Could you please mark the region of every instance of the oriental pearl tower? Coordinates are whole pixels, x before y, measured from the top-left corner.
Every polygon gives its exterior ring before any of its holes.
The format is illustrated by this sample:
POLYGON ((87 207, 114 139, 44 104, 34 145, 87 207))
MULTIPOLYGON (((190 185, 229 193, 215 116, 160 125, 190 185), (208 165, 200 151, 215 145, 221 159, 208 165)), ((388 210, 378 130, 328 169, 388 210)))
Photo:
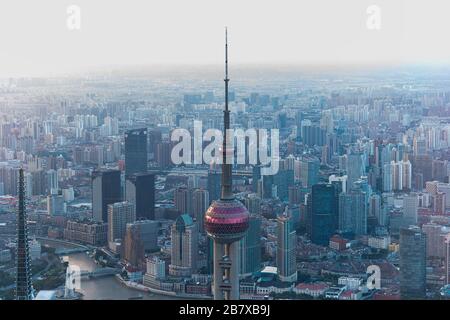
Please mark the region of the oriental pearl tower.
POLYGON ((247 209, 240 201, 236 200, 232 192, 232 175, 231 160, 234 155, 233 149, 227 147, 227 131, 230 127, 230 112, 228 108, 228 52, 227 29, 225 29, 225 99, 224 122, 224 133, 222 150, 223 154, 221 184, 221 196, 219 200, 214 201, 205 213, 204 226, 208 236, 212 238, 214 255, 213 260, 213 275, 214 283, 213 292, 215 300, 239 300, 239 241, 245 234, 248 228, 249 220, 249 215, 247 209))

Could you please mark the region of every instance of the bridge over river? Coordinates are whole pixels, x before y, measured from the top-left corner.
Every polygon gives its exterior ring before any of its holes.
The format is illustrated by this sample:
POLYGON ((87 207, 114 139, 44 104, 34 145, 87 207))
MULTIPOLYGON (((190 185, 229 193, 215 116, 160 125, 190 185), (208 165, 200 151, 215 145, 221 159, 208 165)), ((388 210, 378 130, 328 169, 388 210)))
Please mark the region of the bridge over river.
POLYGON ((116 268, 104 267, 106 268, 98 268, 92 271, 84 270, 81 271, 81 278, 96 278, 100 277, 109 276, 117 274, 118 274, 122 271, 120 269, 116 268))

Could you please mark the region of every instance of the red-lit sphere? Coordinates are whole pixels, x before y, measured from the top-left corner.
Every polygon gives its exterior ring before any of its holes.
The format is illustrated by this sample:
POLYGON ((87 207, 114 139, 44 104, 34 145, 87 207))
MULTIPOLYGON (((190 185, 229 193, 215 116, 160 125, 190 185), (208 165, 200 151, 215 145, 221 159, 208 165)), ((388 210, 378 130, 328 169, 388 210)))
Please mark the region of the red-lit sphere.
POLYGON ((221 243, 230 243, 239 240, 244 236, 249 224, 249 216, 248 211, 244 205, 239 201, 235 199, 225 200, 220 199, 213 202, 206 212, 204 222, 205 229, 209 236, 221 243))

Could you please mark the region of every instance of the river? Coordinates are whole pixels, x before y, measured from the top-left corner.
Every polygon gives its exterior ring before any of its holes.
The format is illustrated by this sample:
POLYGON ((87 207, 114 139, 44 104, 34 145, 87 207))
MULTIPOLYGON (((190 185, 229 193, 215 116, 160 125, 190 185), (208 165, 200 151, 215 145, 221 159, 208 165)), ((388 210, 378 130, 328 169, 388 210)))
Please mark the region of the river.
MULTIPOLYGON (((104 277, 88 279, 83 279, 81 282, 81 288, 80 292, 83 293, 83 300, 125 300, 142 295, 142 300, 160 300, 175 299, 172 297, 143 292, 138 290, 132 289, 127 287, 121 283, 113 275, 104 277)), ((68 255, 69 264, 79 266, 81 270, 92 271, 99 267, 86 253, 76 253, 68 255)))
MULTIPOLYGON (((143 300, 172 300, 177 298, 145 292, 129 288, 124 285, 114 276, 107 276, 98 278, 82 279, 80 284, 81 288, 80 292, 83 293, 83 300, 127 300, 131 298, 135 298, 141 296, 143 300)), ((67 254, 69 265, 75 265, 79 266, 81 270, 92 271, 99 267, 94 261, 93 259, 83 252, 83 253, 67 254)), ((41 240, 42 243, 48 246, 59 248, 73 247, 73 246, 57 243, 50 240, 41 240)))

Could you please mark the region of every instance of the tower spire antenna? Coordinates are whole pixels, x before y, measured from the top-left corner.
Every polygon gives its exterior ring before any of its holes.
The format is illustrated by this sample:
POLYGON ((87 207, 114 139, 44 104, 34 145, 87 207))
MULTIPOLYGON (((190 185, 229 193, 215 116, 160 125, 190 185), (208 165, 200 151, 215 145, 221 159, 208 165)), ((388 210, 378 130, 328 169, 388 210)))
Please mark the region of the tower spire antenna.
MULTIPOLYGON (((227 31, 227 27, 225 27, 225 81, 229 81, 228 76, 228 40, 227 31)), ((228 107, 227 105, 226 107, 228 107)))
POLYGON ((228 129, 230 129, 230 113, 228 105, 229 98, 228 95, 228 86, 229 82, 228 71, 228 38, 227 27, 225 27, 225 77, 224 81, 225 85, 225 97, 224 120, 224 128, 222 152, 223 157, 222 170, 222 178, 221 199, 233 199, 232 188, 232 170, 230 162, 228 158, 233 156, 233 153, 228 148, 228 144, 227 140, 233 137, 228 137, 227 134, 228 129))

